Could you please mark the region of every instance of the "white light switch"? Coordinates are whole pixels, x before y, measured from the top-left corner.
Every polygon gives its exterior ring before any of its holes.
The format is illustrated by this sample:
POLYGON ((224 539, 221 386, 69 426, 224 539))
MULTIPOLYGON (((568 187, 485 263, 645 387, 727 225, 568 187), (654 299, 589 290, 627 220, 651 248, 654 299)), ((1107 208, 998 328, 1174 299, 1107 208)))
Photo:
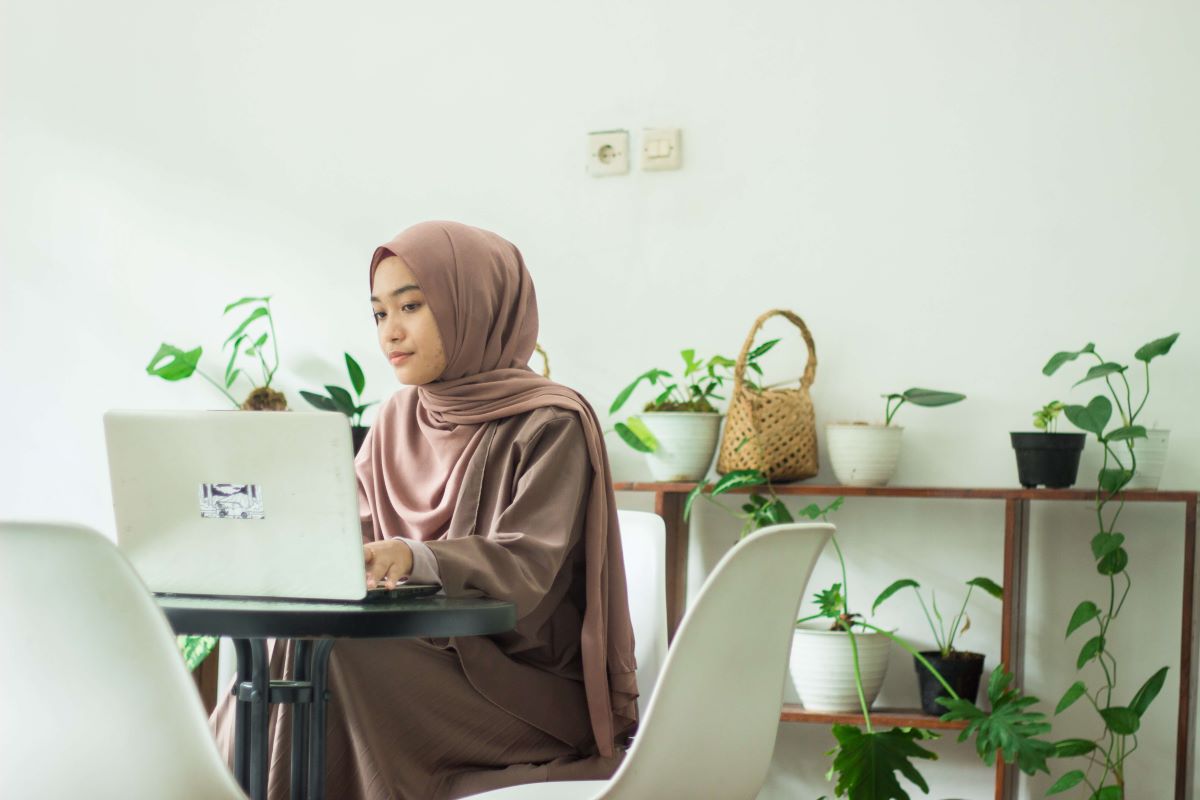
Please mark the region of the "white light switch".
POLYGON ((627 130, 614 130, 588 133, 587 173, 592 176, 604 176, 626 174, 629 170, 629 135, 627 130))
POLYGON ((677 128, 669 129, 647 129, 643 131, 642 154, 642 170, 672 170, 681 168, 681 154, 680 149, 681 131, 677 128))

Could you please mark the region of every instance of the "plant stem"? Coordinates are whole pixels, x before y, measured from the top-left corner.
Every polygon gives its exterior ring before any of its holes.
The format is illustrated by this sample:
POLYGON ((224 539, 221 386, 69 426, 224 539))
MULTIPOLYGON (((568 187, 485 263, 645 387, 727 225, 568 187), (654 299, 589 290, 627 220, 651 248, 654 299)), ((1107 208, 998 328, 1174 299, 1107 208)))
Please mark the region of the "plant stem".
POLYGON ((935 677, 954 699, 961 699, 940 673, 932 666, 926 658, 904 640, 885 630, 860 620, 859 624, 868 629, 883 634, 917 659, 935 677))
POLYGON ((946 648, 943 645, 939 637, 938 629, 933 620, 925 603, 919 591, 914 587, 914 591, 917 595, 920 604, 929 624, 939 648, 944 652, 946 648))
POLYGON ((847 634, 850 640, 855 677, 856 690, 864 717, 865 726, 868 734, 873 732, 869 711, 865 698, 862 681, 860 664, 857 645, 852 629, 847 628, 847 634))
POLYGON ((241 404, 234 398, 229 393, 223 386, 216 382, 199 369, 195 372, 208 381, 230 400, 236 408, 241 408, 241 404))
POLYGON ((268 312, 267 316, 271 331, 271 338, 275 360, 275 369, 270 372, 267 377, 267 381, 266 385, 269 387, 275 371, 278 369, 280 362, 278 352, 277 339, 273 320, 273 316, 270 311, 269 298, 266 302, 268 312))
POLYGON ((847 612, 850 606, 848 592, 848 582, 845 564, 843 556, 835 534, 830 539, 834 546, 839 562, 842 576, 843 598, 843 611, 847 612))
POLYGON ((962 607, 959 613, 955 619, 951 627, 950 634, 943 649, 944 654, 953 649, 953 642, 957 632, 958 627, 965 613, 965 609, 974 586, 969 585, 967 594, 962 607))

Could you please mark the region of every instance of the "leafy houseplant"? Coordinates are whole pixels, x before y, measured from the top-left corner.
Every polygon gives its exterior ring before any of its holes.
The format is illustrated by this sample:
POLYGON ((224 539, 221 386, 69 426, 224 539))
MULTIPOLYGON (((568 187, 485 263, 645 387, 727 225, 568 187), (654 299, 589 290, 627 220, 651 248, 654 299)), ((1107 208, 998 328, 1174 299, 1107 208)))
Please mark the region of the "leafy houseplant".
POLYGON ((1019 481, 1024 488, 1033 488, 1040 485, 1050 488, 1068 488, 1076 482, 1081 453, 1087 436, 1081 433, 1056 433, 1057 419, 1066 407, 1060 401, 1052 401, 1033 413, 1033 425, 1042 432, 1010 432, 1010 439, 1016 455, 1019 481))
MULTIPOLYGON (((923 657, 951 684, 959 696, 973 701, 977 696, 984 663, 984 654, 957 650, 953 646, 956 638, 970 628, 970 619, 965 612, 973 589, 978 587, 996 599, 1003 599, 1003 589, 993 581, 985 577, 977 577, 966 582, 968 589, 959 612, 952 620, 948 629, 945 620, 937 606, 936 593, 931 591, 931 603, 927 605, 920 591, 920 583, 910 578, 897 580, 879 594, 872 606, 872 615, 883 602, 902 589, 911 588, 917 597, 933 635, 938 650, 920 652, 923 657), (929 615, 931 605, 934 616, 929 615)), ((923 670, 920 662, 916 660, 915 665, 919 681, 923 712, 936 716, 944 713, 936 701, 939 697, 948 697, 931 673, 923 670)))
POLYGON ((245 297, 226 306, 223 315, 245 304, 259 304, 223 343, 223 350, 232 343, 233 347, 225 371, 223 383, 218 383, 198 368, 203 349, 199 347, 186 351, 164 342, 146 368, 147 373, 171 381, 180 381, 197 373, 219 390, 237 408, 247 410, 287 410, 287 401, 283 394, 271 388, 271 382, 280 364, 274 326, 269 304, 270 297, 245 297), (263 385, 256 385, 247 372, 235 366, 240 355, 256 360, 262 369, 263 385), (229 391, 239 376, 251 384, 252 390, 243 402, 237 401, 229 391), (251 334, 247 332, 251 325, 264 318, 269 330, 261 333, 253 342, 249 342, 251 334), (268 339, 272 345, 274 366, 269 367, 263 352, 268 339))
POLYGON ((358 452, 369 428, 362 425, 362 416, 365 410, 378 401, 362 404, 362 393, 365 386, 365 377, 360 366, 348 352, 343 354, 354 393, 353 397, 345 388, 332 385, 325 385, 328 396, 302 390, 299 394, 313 406, 321 410, 345 413, 351 422, 354 451, 358 452))
POLYGON ((841 484, 853 486, 885 486, 893 475, 900 456, 902 428, 891 425, 899 409, 906 403, 924 407, 940 407, 965 400, 965 395, 954 392, 916 388, 912 388, 903 392, 886 394, 884 425, 870 425, 864 422, 846 423, 831 423, 826 425, 826 441, 833 470, 841 484))
POLYGON ((1115 696, 1118 668, 1117 656, 1108 649, 1112 626, 1119 615, 1133 583, 1128 571, 1129 555, 1123 546, 1125 535, 1116 528, 1125 501, 1119 495, 1137 472, 1138 456, 1136 442, 1146 437, 1146 429, 1137 422, 1150 393, 1150 362, 1168 353, 1178 337, 1177 333, 1147 343, 1137 350, 1134 357, 1144 364, 1144 392, 1136 407, 1127 374, 1129 366, 1104 360, 1090 342, 1082 350, 1056 352, 1042 370, 1049 377, 1065 364, 1088 355, 1098 360, 1075 385, 1103 379, 1109 393, 1096 395, 1085 405, 1067 405, 1063 412, 1076 427, 1094 435, 1104 450, 1095 499, 1095 512, 1099 530, 1091 540, 1091 554, 1097 571, 1108 583, 1108 602, 1102 605, 1087 599, 1078 604, 1067 626, 1066 636, 1094 623, 1094 635, 1083 644, 1077 659, 1077 670, 1094 663, 1102 673, 1100 683, 1092 688, 1082 679, 1072 684, 1063 695, 1054 713, 1060 713, 1085 697, 1098 716, 1102 731, 1093 739, 1076 739, 1060 744, 1060 755, 1087 757, 1087 768, 1068 771, 1053 784, 1049 793, 1065 791, 1085 782, 1094 797, 1103 800, 1126 797, 1126 759, 1138 748, 1137 735, 1143 715, 1162 688, 1169 668, 1163 667, 1150 676, 1127 704, 1121 704, 1115 696), (1108 429, 1115 408, 1120 421, 1116 428, 1108 429))

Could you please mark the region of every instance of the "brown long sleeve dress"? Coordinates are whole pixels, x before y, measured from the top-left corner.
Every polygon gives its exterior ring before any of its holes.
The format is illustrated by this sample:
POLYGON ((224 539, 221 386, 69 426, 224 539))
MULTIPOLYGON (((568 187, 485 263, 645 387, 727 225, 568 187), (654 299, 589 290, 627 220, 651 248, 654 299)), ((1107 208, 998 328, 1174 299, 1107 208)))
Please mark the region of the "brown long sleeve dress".
MULTIPOLYGON (((518 620, 515 630, 494 636, 407 640, 340 640, 331 652, 329 673, 332 698, 328 704, 326 790, 330 798, 398 799, 455 798, 517 783, 609 777, 620 763, 622 748, 612 758, 598 756, 585 699, 580 653, 580 633, 585 594, 582 531, 592 473, 580 419, 572 412, 550 406, 491 422, 485 440, 471 458, 446 537, 426 542, 434 554, 445 591, 450 597, 484 595, 516 603, 518 620)), ((290 706, 275 706, 270 717, 269 797, 286 798, 289 790, 290 706)), ((233 702, 226 695, 210 720, 226 760, 232 760, 233 702)), ((271 648, 272 676, 291 676, 292 646, 271 648)), ((370 540, 370 517, 364 516, 364 528, 370 540)))

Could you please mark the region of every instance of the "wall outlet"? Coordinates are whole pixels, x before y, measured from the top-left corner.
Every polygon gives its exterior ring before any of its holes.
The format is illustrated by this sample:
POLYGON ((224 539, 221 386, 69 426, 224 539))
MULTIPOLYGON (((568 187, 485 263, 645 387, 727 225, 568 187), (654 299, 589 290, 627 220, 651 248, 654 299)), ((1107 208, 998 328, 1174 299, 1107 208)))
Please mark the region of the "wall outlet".
POLYGON ((627 130, 613 130, 588 133, 587 168, 588 174, 595 177, 625 174, 629 171, 629 135, 627 130))

